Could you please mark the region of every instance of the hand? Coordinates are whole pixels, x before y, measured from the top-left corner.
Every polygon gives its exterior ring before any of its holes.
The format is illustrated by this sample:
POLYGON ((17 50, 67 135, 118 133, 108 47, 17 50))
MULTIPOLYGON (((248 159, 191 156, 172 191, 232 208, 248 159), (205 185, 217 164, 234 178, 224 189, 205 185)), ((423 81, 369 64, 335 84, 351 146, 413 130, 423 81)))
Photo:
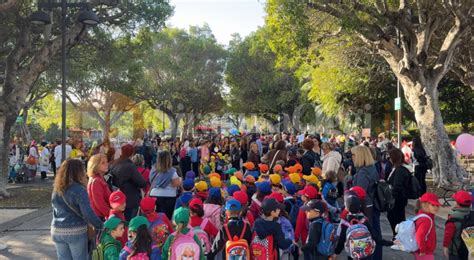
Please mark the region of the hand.
POLYGON ((449 258, 449 248, 445 247, 443 247, 443 255, 447 258, 449 258))
POLYGON ((425 254, 426 253, 421 253, 421 252, 417 255, 420 256, 424 256, 425 254))
POLYGON ((298 251, 299 255, 303 255, 303 252, 300 248, 298 251))

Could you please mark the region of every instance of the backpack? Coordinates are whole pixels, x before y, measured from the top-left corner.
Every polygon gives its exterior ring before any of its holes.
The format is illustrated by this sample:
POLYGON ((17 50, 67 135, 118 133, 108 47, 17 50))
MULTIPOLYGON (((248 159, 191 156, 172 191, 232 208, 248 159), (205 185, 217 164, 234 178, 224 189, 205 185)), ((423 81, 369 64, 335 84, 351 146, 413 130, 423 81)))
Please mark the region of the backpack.
POLYGON ((274 249, 274 242, 272 234, 262 239, 260 239, 258 235, 254 231, 250 247, 251 254, 253 260, 273 260, 277 259, 278 253, 276 249, 275 247, 274 249))
POLYGON ((463 218, 449 218, 446 222, 460 223, 460 225, 456 225, 456 231, 454 235, 450 249, 452 248, 456 252, 459 259, 469 259, 469 251, 464 240, 464 238, 471 240, 472 238, 472 234, 474 230, 474 211, 470 211, 470 213, 463 218), (459 240, 455 239, 460 237, 460 243, 454 243, 459 240))
POLYGON ((375 251, 376 243, 372 238, 371 234, 366 225, 362 224, 366 221, 365 220, 359 221, 355 224, 351 224, 345 220, 341 220, 341 224, 348 226, 346 233, 345 252, 346 250, 347 255, 355 259, 359 259, 368 257, 372 255, 375 251))
POLYGON ((113 192, 119 190, 119 188, 118 187, 114 185, 114 177, 112 169, 109 169, 108 171, 103 177, 108 186, 110 191, 113 192))
POLYGON ((158 248, 161 249, 168 237, 170 233, 168 229, 168 225, 163 221, 163 213, 158 213, 158 219, 157 219, 151 223, 150 222, 149 230, 152 240, 152 249, 158 248))
MULTIPOLYGON (((295 238, 294 229, 291 223, 287 218, 283 217, 279 217, 278 221, 277 221, 280 225, 283 233, 285 237, 285 239, 288 239, 293 241, 295 238)), ((281 250, 285 253, 289 253, 293 252, 293 248, 291 245, 290 247, 284 250, 281 250)))
POLYGON ((107 248, 108 248, 115 245, 114 244, 112 241, 108 241, 110 242, 104 244, 100 243, 97 246, 92 252, 92 260, 104 260, 104 254, 107 248))
MULTIPOLYGON (((131 257, 127 258, 127 260, 148 260, 150 259, 146 252, 140 252, 131 257)), ((132 253, 132 249, 127 245, 125 245, 123 249, 124 250, 130 255, 132 253)))
POLYGON ((401 250, 407 252, 414 252, 418 250, 418 244, 416 240, 416 228, 415 221, 420 218, 425 217, 430 219, 430 228, 427 234, 426 233, 425 241, 427 240, 432 228, 433 228, 433 223, 431 219, 427 214, 421 214, 400 223, 396 227, 397 234, 395 239, 399 241, 401 246, 401 250))
POLYGON ((289 218, 291 223, 293 227, 296 227, 296 221, 298 216, 299 210, 302 204, 302 202, 298 200, 297 199, 294 203, 292 199, 285 199, 285 202, 288 202, 291 206, 291 208, 289 212, 289 218))
POLYGON ((194 239, 194 234, 191 229, 187 234, 180 234, 178 235, 175 231, 172 235, 174 236, 174 240, 172 243, 170 250, 170 260, 186 259, 190 259, 199 260, 200 258, 201 248, 194 239))
POLYGON ((211 245, 210 241, 209 236, 204 230, 206 226, 209 222, 209 219, 204 219, 201 224, 200 226, 193 227, 189 226, 189 228, 193 230, 194 234, 198 237, 201 242, 201 245, 204 250, 204 251, 206 254, 210 252, 211 250, 211 245))
POLYGON ((391 210, 394 206, 395 200, 392 194, 392 188, 390 184, 384 181, 379 181, 376 183, 375 196, 374 205, 379 212, 385 212, 391 210))
POLYGON ((180 159, 184 159, 187 155, 187 149, 183 147, 180 151, 179 153, 179 157, 180 159))
POLYGON ((330 256, 334 254, 336 243, 338 238, 336 233, 337 230, 332 223, 330 223, 321 218, 316 221, 317 223, 321 223, 322 226, 321 231, 321 235, 320 240, 317 246, 317 250, 319 254, 321 254, 325 256, 330 256))
POLYGON ((244 223, 244 227, 240 236, 241 237, 234 236, 233 238, 230 234, 228 227, 228 225, 224 225, 225 230, 228 238, 228 240, 225 247, 226 259, 241 260, 250 260, 250 248, 248 244, 247 240, 243 239, 244 236, 246 231, 247 225, 248 224, 244 223))

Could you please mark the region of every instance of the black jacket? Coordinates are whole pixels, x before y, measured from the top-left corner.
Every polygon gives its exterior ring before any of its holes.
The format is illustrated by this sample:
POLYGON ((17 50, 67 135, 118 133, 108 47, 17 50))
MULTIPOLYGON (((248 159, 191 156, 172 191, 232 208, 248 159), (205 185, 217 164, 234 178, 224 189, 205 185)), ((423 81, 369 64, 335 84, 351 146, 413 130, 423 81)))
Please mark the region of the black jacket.
POLYGON ((140 173, 138 172, 136 167, 130 159, 126 159, 124 160, 120 160, 116 162, 112 165, 111 170, 113 177, 113 184, 119 188, 126 196, 126 208, 138 208, 141 196, 140 188, 145 188, 147 183, 140 173))
MULTIPOLYGON (((254 231, 258 237, 262 239, 270 235, 274 236, 273 237, 273 244, 274 242, 273 248, 282 249, 284 250, 289 248, 292 244, 292 241, 290 239, 286 239, 282 231, 280 224, 276 220, 268 221, 262 218, 258 218, 254 224, 254 231)), ((279 260, 279 253, 277 258, 279 260)))
MULTIPOLYGON (((244 225, 246 226, 245 232, 243 238, 248 241, 249 248, 252 238, 252 232, 251 228, 249 224, 244 222, 241 218, 237 217, 233 217, 229 219, 227 224, 228 226, 229 232, 232 237, 235 236, 240 237, 243 231, 244 225)), ((225 244, 229 239, 224 225, 220 230, 215 239, 211 249, 211 252, 208 254, 206 259, 210 259, 210 260, 214 259, 217 254, 222 250, 222 259, 226 259, 225 244)))
POLYGON ((302 171, 304 175, 310 175, 311 173, 311 168, 314 167, 316 158, 316 154, 314 151, 310 150, 305 152, 301 159, 301 163, 303 167, 303 171, 302 171))
POLYGON ((415 147, 413 150, 413 155, 418 163, 420 167, 426 167, 427 161, 427 156, 426 152, 423 148, 419 148, 415 147))
POLYGON ((392 187, 392 193, 393 197, 397 200, 402 199, 407 199, 407 190, 410 186, 410 180, 411 174, 408 169, 403 166, 397 166, 389 176, 387 181, 392 187))
POLYGON ((328 258, 327 256, 324 256, 317 251, 317 247, 320 241, 320 239, 322 231, 322 222, 318 222, 319 219, 323 219, 320 217, 310 220, 308 235, 308 236, 305 246, 304 244, 301 248, 304 254, 304 259, 319 260, 319 259, 324 260, 328 258))

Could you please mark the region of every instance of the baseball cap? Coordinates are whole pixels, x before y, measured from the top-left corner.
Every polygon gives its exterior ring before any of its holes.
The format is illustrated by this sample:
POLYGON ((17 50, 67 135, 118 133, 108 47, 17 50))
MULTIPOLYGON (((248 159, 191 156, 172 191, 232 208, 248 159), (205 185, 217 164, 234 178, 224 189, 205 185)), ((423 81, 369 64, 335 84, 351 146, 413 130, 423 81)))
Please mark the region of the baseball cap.
POLYGON ((213 187, 214 188, 210 188, 209 191, 209 197, 212 198, 218 198, 222 196, 221 194, 221 190, 219 188, 213 187))
POLYGON ((419 200, 421 202, 425 202, 429 203, 434 206, 441 206, 441 203, 440 205, 439 200, 436 194, 429 192, 422 195, 419 200))
POLYGON ((288 166, 290 167, 286 167, 285 170, 286 172, 291 173, 296 173, 296 168, 293 166, 288 166))
POLYGON ((242 172, 238 171, 234 173, 234 175, 238 180, 242 181, 243 180, 243 176, 242 172))
POLYGON ((195 208, 196 205, 202 206, 200 207, 203 208, 203 203, 200 199, 196 198, 192 199, 189 203, 189 208, 195 208))
POLYGON ((227 187, 227 191, 229 196, 233 196, 234 192, 240 191, 240 188, 236 185, 231 185, 227 187))
POLYGON ((195 184, 194 179, 192 179, 188 178, 183 181, 183 186, 184 190, 192 190, 194 188, 195 184))
POLYGON ((269 166, 266 164, 260 163, 262 164, 257 165, 259 166, 259 169, 261 173, 265 173, 269 171, 269 166))
POLYGON ((185 179, 193 179, 195 178, 195 174, 194 171, 191 170, 191 171, 186 172, 185 179))
POLYGON ((231 176, 230 180, 230 184, 232 185, 236 185, 240 188, 242 183, 241 182, 236 176, 231 176))
POLYGON ((315 199, 317 197, 318 193, 318 192, 315 187, 308 185, 305 188, 297 193, 300 194, 298 195, 305 196, 310 199, 315 199))
POLYGON ((260 174, 258 171, 255 171, 251 170, 253 171, 248 171, 246 172, 246 176, 250 175, 254 177, 255 179, 259 179, 258 178, 260 174))
POLYGON ((278 173, 282 171, 283 169, 284 168, 280 165, 278 164, 273 167, 273 171, 274 173, 278 173))
POLYGON ((247 169, 248 170, 253 170, 255 168, 255 164, 252 162, 247 162, 243 164, 243 167, 247 169))
POLYGON ((319 179, 314 175, 303 175, 303 179, 307 181, 308 182, 317 184, 319 181, 319 179))
POLYGON ((247 205, 248 201, 248 194, 246 192, 242 191, 237 191, 233 193, 233 198, 237 200, 242 204, 240 205, 247 205))
POLYGON ((110 230, 116 229, 119 224, 124 223, 122 220, 116 217, 110 217, 104 224, 104 228, 110 230))
POLYGON ((236 171, 237 173, 237 169, 235 168, 231 168, 227 170, 223 173, 230 175, 235 173, 236 171))
POLYGON ((296 188, 295 184, 292 182, 287 180, 283 180, 282 182, 284 189, 288 194, 293 195, 295 194, 297 189, 296 188))
POLYGON ((319 200, 314 199, 312 200, 311 200, 301 207, 301 210, 306 211, 315 210, 320 212, 324 212, 325 210, 325 206, 323 202, 319 200))
POLYGON ((358 186, 355 186, 351 188, 350 191, 354 192, 360 200, 365 200, 365 198, 367 194, 366 192, 362 187, 358 186))
POLYGON ((234 199, 231 199, 227 201, 225 206, 225 210, 232 211, 240 211, 241 209, 241 204, 238 200, 234 199))
POLYGON ((293 166, 295 171, 298 173, 302 172, 303 168, 301 164, 298 163, 293 166))
POLYGON ((217 188, 221 187, 222 183, 221 185, 221 180, 218 178, 213 176, 213 177, 210 178, 210 186, 216 188, 217 188))
POLYGON ((284 198, 282 194, 277 192, 272 192, 271 194, 265 197, 265 199, 272 199, 272 198, 276 200, 277 202, 282 203, 284 202, 284 198))
POLYGON ((466 207, 470 206, 472 203, 472 196, 470 193, 463 190, 459 190, 461 191, 457 191, 452 197, 456 202, 457 204, 461 206, 466 207))
POLYGON ((279 203, 278 202, 276 199, 272 198, 265 198, 262 203, 261 206, 263 212, 270 212, 279 209, 284 209, 284 205, 279 203))
POLYGON ((156 200, 156 198, 148 197, 144 197, 140 202, 140 208, 143 212, 148 213, 146 212, 151 212, 155 210, 156 200))
POLYGON ((111 207, 114 208, 120 207, 122 205, 126 202, 126 197, 124 193, 120 191, 115 191, 111 193, 109 197, 109 202, 111 207))
POLYGON ((295 173, 291 173, 290 175, 289 173, 289 177, 292 183, 297 184, 301 182, 301 178, 299 174, 295 173))
POLYGON ((206 173, 206 175, 212 172, 210 171, 212 170, 210 166, 206 165, 203 167, 203 171, 205 175, 206 173))
POLYGON ((277 174, 271 174, 270 176, 270 180, 273 186, 274 185, 279 185, 281 182, 281 175, 277 174))
POLYGON ((210 178, 214 177, 219 179, 220 181, 221 177, 220 174, 215 172, 211 173, 208 175, 208 178, 210 178))
POLYGON ((137 216, 133 218, 132 218, 130 222, 128 227, 129 229, 129 231, 137 231, 137 230, 140 226, 145 225, 146 225, 148 228, 150 224, 146 217, 142 216, 137 216))
POLYGON ((267 181, 263 182, 257 182, 256 185, 257 189, 263 194, 265 195, 269 195, 270 194, 272 190, 271 183, 267 181))
POLYGON ((245 182, 250 183, 255 183, 255 181, 256 181, 254 176, 250 175, 247 175, 244 180, 245 182))
POLYGON ((311 170, 312 174, 317 176, 321 175, 322 171, 321 168, 317 167, 312 167, 311 170))
POLYGON ((200 181, 196 183, 195 186, 198 191, 204 191, 208 190, 208 186, 206 182, 204 181, 200 181))
POLYGON ((185 225, 188 225, 190 216, 189 209, 184 207, 180 207, 174 211, 173 217, 175 224, 182 223, 185 225))

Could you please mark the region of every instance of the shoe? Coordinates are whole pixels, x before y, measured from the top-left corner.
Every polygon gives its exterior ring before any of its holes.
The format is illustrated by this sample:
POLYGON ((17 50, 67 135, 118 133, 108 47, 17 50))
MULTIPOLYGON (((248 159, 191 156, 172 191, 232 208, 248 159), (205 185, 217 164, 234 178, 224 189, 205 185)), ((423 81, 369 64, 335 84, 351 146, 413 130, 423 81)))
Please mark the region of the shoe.
POLYGON ((402 246, 400 245, 395 244, 391 246, 391 248, 392 250, 403 251, 402 246))

